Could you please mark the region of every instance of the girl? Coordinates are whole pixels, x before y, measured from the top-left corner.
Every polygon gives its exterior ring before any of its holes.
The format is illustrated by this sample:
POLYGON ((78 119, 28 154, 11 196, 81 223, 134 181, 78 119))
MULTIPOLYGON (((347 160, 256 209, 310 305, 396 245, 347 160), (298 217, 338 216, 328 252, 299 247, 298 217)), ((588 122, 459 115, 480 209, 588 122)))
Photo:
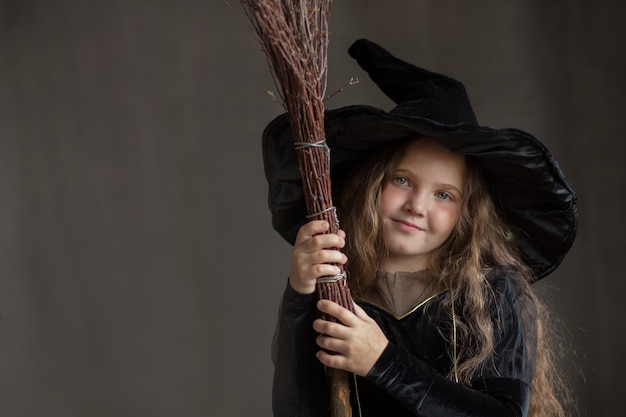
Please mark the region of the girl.
POLYGON ((530 135, 514 129, 496 130, 478 125, 462 85, 453 79, 421 69, 397 59, 373 43, 361 39, 349 51, 377 83, 399 105, 388 113, 366 106, 350 106, 326 114, 327 140, 333 152, 333 186, 341 196, 340 213, 345 232, 325 234, 330 225, 323 221, 299 222, 303 204, 290 160, 297 159, 287 149, 290 138, 284 115, 271 123, 264 133, 266 172, 270 185, 270 202, 275 228, 294 245, 291 270, 281 306, 273 350, 275 369, 273 400, 275 416, 323 416, 329 414, 329 392, 324 366, 353 372, 352 400, 356 416, 564 416, 560 378, 555 370, 544 309, 529 285, 556 269, 573 242, 578 224, 574 192, 546 148, 530 135), (338 264, 346 264, 356 305, 354 313, 332 302, 315 300, 316 279, 339 274, 338 264), (334 322, 318 319, 318 311, 338 319, 334 322))

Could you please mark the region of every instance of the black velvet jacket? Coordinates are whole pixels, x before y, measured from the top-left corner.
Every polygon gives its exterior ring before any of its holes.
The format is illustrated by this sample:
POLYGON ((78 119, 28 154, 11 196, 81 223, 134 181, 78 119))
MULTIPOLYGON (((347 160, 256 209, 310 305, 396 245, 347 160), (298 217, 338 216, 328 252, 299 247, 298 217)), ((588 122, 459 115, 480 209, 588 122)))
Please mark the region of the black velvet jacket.
MULTIPOLYGON (((354 416, 398 417, 403 416, 444 417, 464 416, 499 417, 527 415, 531 383, 534 370, 534 355, 526 349, 534 344, 526 340, 520 314, 519 301, 513 286, 511 272, 504 267, 490 272, 489 281, 496 297, 491 309, 496 337, 493 355, 486 365, 473 376, 470 388, 446 378, 452 366, 450 343, 446 340, 449 334, 449 320, 444 320, 437 295, 399 319, 381 308, 364 301, 356 301, 379 325, 389 340, 389 344, 366 378, 356 377, 352 380, 351 393, 354 416)), ((275 368, 273 392, 273 408, 275 417, 316 416, 329 416, 329 388, 324 368, 314 356, 318 348, 315 342, 316 334, 311 325, 317 315, 315 294, 301 295, 287 285, 282 302, 272 352, 275 368)))

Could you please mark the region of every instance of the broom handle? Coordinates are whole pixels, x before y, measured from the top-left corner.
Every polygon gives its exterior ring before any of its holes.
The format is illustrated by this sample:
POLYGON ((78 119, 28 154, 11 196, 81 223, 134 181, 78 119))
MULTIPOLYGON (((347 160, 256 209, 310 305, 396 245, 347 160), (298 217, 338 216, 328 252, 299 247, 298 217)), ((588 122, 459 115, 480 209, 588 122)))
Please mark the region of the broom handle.
POLYGON ((350 374, 346 371, 334 369, 331 369, 331 417, 352 417, 352 413, 350 401, 350 395, 349 382, 350 374))

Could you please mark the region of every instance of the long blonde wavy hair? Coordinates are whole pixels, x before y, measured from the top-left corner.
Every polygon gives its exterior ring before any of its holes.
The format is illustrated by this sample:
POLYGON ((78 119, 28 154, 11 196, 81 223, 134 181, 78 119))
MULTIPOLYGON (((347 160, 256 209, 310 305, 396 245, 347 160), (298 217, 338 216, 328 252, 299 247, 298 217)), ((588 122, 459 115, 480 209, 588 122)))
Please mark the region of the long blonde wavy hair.
MULTIPOLYGON (((465 161, 466 177, 463 204, 460 217, 450 237, 433 254, 429 268, 440 289, 446 289, 441 299, 443 307, 448 311, 451 325, 449 340, 457 349, 451 354, 454 365, 448 376, 468 386, 473 374, 485 365, 494 347, 494 325, 489 310, 490 291, 486 276, 488 270, 497 266, 507 266, 517 272, 514 283, 520 302, 529 351, 534 353, 535 367, 528 415, 535 417, 563 417, 571 401, 556 353, 560 351, 557 334, 550 326, 548 310, 531 288, 531 274, 520 258, 513 235, 499 215, 490 196, 480 167, 466 156, 465 161), (461 309, 455 313, 454 306, 461 309)), ((410 140, 404 140, 376 151, 364 159, 350 176, 343 191, 340 206, 341 223, 347 234, 345 252, 347 256, 350 287, 358 298, 371 288, 377 270, 386 253, 382 235, 380 212, 380 197, 382 189, 397 167, 410 140)))

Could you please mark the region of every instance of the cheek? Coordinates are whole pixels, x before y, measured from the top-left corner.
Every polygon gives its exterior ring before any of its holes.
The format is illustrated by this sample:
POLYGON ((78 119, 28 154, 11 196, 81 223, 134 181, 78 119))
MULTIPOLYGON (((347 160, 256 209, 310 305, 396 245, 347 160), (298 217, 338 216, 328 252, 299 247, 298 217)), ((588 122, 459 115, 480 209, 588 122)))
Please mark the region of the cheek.
POLYGON ((382 191, 380 197, 380 211, 383 215, 391 212, 397 207, 398 201, 397 195, 392 190, 386 187, 382 191))
POLYGON ((442 207, 433 214, 430 218, 433 227, 437 229, 440 232, 449 234, 454 228, 459 218, 459 209, 455 206, 451 206, 447 207, 442 207))

